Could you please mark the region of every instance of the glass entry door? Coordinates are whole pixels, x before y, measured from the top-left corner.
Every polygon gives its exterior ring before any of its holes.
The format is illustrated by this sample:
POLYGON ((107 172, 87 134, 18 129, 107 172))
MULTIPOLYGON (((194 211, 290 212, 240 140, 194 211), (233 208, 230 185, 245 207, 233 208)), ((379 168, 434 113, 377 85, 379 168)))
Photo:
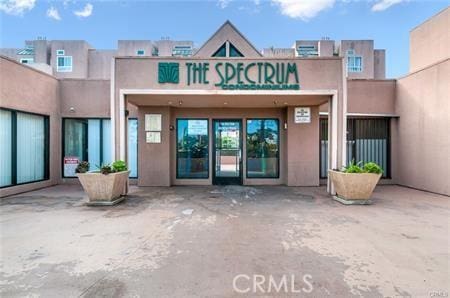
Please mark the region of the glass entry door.
POLYGON ((213 150, 214 171, 213 172, 213 184, 225 185, 232 184, 242 184, 242 124, 241 120, 227 119, 222 120, 213 120, 214 139, 213 150))

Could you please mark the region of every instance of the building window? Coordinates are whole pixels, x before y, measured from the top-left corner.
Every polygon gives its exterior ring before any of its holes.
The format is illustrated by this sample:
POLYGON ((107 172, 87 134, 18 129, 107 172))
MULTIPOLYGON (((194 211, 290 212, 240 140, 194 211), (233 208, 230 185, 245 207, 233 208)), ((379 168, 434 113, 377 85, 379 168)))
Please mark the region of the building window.
POLYGON ((328 119, 323 118, 325 119, 320 119, 319 124, 319 138, 320 142, 319 147, 320 162, 319 168, 320 166, 320 178, 327 178, 328 170, 328 119))
POLYGON ((209 128, 208 120, 204 119, 177 119, 177 170, 176 174, 177 178, 209 178, 209 141, 208 126, 209 128))
POLYGON ((173 50, 172 51, 172 56, 182 56, 184 57, 193 55, 192 54, 192 47, 190 46, 181 46, 177 45, 179 46, 174 46, 173 50))
MULTIPOLYGON (((390 178, 390 118, 349 118, 347 121, 347 163, 353 160, 357 163, 376 162, 383 170, 383 178, 390 178)), ((328 162, 328 119, 320 119, 320 178, 327 178, 328 162)))
POLYGON ((0 187, 8 186, 12 184, 12 133, 13 135, 12 126, 12 112, 6 110, 0 109, 0 128, 1 126, 0 135, 0 187))
POLYGON ((64 56, 65 55, 65 51, 63 50, 57 50, 56 53, 57 56, 64 56))
POLYGON ((144 56, 145 54, 145 50, 141 49, 137 50, 136 54, 139 56, 144 56))
POLYGON ((20 63, 25 64, 30 64, 34 63, 34 58, 21 58, 20 61, 20 63))
MULTIPOLYGON (((75 168, 78 163, 82 161, 88 161, 90 165, 90 171, 95 171, 99 170, 101 166, 112 162, 111 153, 111 148, 112 144, 110 132, 111 132, 111 119, 91 119, 67 118, 63 120, 63 177, 75 177, 75 168)), ((128 142, 129 146, 128 154, 128 165, 131 172, 130 177, 137 177, 137 119, 129 119, 128 132, 129 138, 128 142)))
POLYGON ((354 50, 348 50, 347 53, 347 68, 348 72, 362 72, 363 68, 362 61, 362 57, 360 56, 355 55, 354 50))
POLYGON ((17 53, 17 55, 30 56, 34 55, 35 51, 34 53, 34 46, 32 45, 26 45, 26 48, 24 49, 19 50, 17 53))
POLYGON ((278 119, 247 119, 247 135, 246 137, 247 141, 246 145, 247 157, 247 178, 279 178, 279 123, 278 119))
POLYGON ((229 57, 243 57, 243 55, 233 44, 229 43, 229 57))
POLYGON ((0 109, 0 125, 2 128, 0 132, 0 187, 4 187, 40 181, 49 179, 49 117, 45 116, 23 112, 4 109, 0 109))
POLYGON ((133 178, 137 178, 138 176, 138 163, 137 165, 138 158, 137 153, 138 155, 138 120, 134 118, 129 118, 128 121, 128 167, 130 171, 130 177, 133 178))
POLYGON ((226 57, 226 43, 225 43, 211 56, 214 57, 226 57))
POLYGON ((211 56, 214 57, 244 57, 244 55, 231 43, 227 41, 211 56), (227 52, 227 43, 229 48, 228 53, 227 52))
POLYGON ((318 56, 318 52, 316 46, 312 45, 300 45, 299 47, 298 45, 297 52, 298 56, 303 57, 318 56))
POLYGON ((58 56, 57 59, 57 72, 72 72, 72 56, 58 56))

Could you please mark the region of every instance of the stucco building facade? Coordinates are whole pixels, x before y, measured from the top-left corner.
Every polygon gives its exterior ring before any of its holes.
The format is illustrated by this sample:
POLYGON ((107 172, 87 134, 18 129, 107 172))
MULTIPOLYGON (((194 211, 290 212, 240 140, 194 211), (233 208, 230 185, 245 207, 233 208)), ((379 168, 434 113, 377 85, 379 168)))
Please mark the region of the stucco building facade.
POLYGON ((449 96, 449 46, 448 22, 450 10, 446 9, 411 31, 411 74, 399 79, 385 79, 385 50, 375 48, 372 40, 297 40, 291 48, 267 48, 260 51, 228 20, 199 49, 190 41, 134 41, 120 40, 116 50, 96 50, 84 41, 49 41, 42 39, 27 41, 25 49, 0 49, 2 141, 1 184, 1 197, 59 183, 77 183, 74 173, 74 165, 83 159, 89 161, 93 170, 116 159, 126 160, 132 170, 132 183, 142 186, 200 185, 220 184, 312 186, 328 184, 329 193, 334 192, 327 180, 327 169, 340 168, 350 160, 380 163, 384 171, 382 183, 398 184, 449 195, 449 96), (422 51, 426 43, 435 43, 436 54, 422 51))

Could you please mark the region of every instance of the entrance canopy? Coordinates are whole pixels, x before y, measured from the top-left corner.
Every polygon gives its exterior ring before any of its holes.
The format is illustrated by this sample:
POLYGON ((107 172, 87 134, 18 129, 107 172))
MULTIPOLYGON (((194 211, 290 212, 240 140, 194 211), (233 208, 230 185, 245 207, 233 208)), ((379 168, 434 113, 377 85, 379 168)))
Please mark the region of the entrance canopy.
POLYGON ((158 91, 151 94, 135 93, 127 93, 126 98, 127 102, 139 106, 165 106, 199 108, 222 108, 226 107, 235 108, 279 108, 289 106, 296 106, 300 105, 307 106, 311 106, 320 105, 328 102, 333 92, 329 90, 325 90, 322 92, 315 91, 310 93, 297 91, 287 95, 286 92, 267 91, 261 92, 255 91, 250 94, 247 92, 243 94, 238 92, 230 91, 205 91, 181 92, 177 90, 172 93, 165 90, 154 90, 158 91))
MULTIPOLYGON (((119 89, 119 97, 118 108, 112 100, 112 138, 117 141, 113 153, 116 159, 126 160, 127 145, 126 138, 126 111, 128 103, 138 106, 152 106, 180 108, 281 108, 287 108, 288 118, 293 116, 294 107, 303 106, 318 106, 328 102, 329 110, 328 116, 329 122, 329 139, 328 146, 329 158, 328 162, 329 168, 338 168, 338 155, 345 156, 345 148, 338 148, 338 117, 338 90, 254 90, 250 91, 234 90, 185 90, 151 89, 119 89)), ((328 181, 328 191, 333 194, 332 185, 328 181)), ((297 171, 296 167, 292 168, 288 165, 288 171, 297 171)), ((294 134, 290 137, 299 138, 303 136, 294 134)), ((292 129, 288 127, 288 132, 292 129)))

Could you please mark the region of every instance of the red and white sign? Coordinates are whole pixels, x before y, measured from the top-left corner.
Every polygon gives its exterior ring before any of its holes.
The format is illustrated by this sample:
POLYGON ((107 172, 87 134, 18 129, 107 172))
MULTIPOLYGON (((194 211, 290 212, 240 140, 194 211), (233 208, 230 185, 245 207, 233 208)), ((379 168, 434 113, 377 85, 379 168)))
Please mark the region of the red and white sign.
POLYGON ((66 157, 64 157, 64 176, 67 177, 72 177, 76 175, 75 170, 80 161, 78 157, 70 156, 66 157))

